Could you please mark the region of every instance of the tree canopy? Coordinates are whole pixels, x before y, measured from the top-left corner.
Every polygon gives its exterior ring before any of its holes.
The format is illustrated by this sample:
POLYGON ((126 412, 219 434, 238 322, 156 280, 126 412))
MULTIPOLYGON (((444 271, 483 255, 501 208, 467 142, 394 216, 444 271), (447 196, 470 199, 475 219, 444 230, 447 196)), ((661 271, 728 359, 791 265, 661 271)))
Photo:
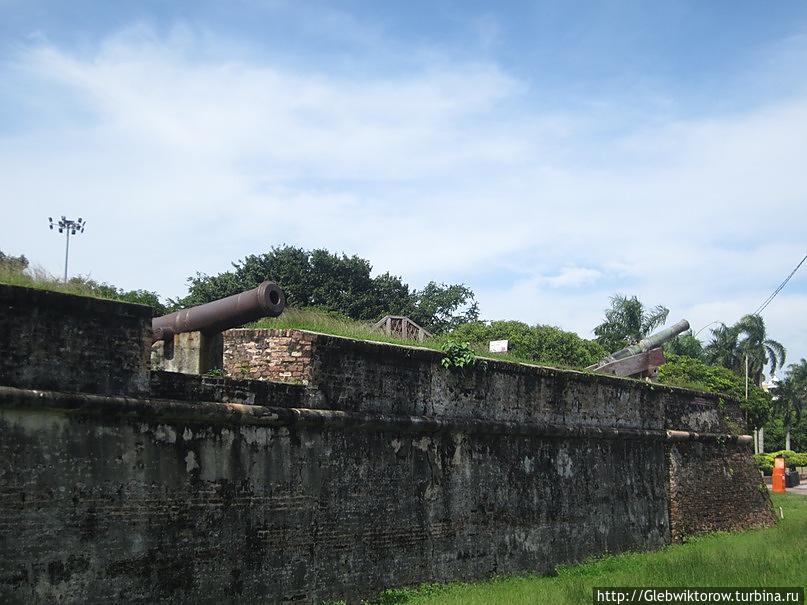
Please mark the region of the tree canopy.
POLYGON ((323 249, 307 250, 292 246, 272 247, 268 253, 248 256, 234 263, 232 270, 212 276, 199 273, 188 280, 189 291, 187 296, 175 302, 182 307, 197 305, 231 295, 256 286, 266 279, 272 279, 283 287, 290 307, 317 307, 341 313, 352 319, 367 321, 378 319, 387 314, 407 316, 434 333, 442 333, 466 322, 478 319, 478 308, 473 291, 463 284, 439 284, 431 281, 421 290, 413 289, 400 278, 387 272, 373 277, 371 262, 356 255, 335 254, 323 249))
POLYGON ((784 378, 780 380, 772 391, 774 398, 773 412, 781 420, 785 434, 785 449, 790 449, 790 434, 793 427, 801 423, 803 410, 807 402, 807 360, 802 359, 797 363, 789 366, 784 378))
POLYGON ((762 384, 765 368, 770 367, 771 376, 779 369, 783 367, 786 357, 786 351, 783 345, 775 340, 768 338, 764 321, 760 315, 745 315, 735 324, 731 326, 721 324, 712 331, 712 340, 705 348, 706 359, 711 363, 721 365, 734 371, 738 374, 744 374, 745 359, 747 354, 749 377, 756 384, 762 384))
POLYGON ((21 272, 28 268, 29 264, 28 260, 24 255, 16 256, 7 255, 0 250, 0 270, 3 270, 11 272, 21 272))
POLYGON ((702 344, 697 338, 693 336, 692 331, 688 330, 664 344, 664 351, 668 353, 689 357, 703 361, 705 360, 705 352, 702 344))

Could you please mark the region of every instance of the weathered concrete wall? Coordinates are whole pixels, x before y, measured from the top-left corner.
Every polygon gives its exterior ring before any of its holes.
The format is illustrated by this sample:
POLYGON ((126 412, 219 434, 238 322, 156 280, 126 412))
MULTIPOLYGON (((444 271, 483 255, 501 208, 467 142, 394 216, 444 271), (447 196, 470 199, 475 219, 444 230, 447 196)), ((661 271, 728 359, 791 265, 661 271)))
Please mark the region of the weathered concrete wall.
POLYGON ((164 371, 152 371, 151 376, 151 398, 178 400, 192 402, 228 402, 263 406, 304 407, 306 396, 305 386, 259 380, 244 380, 221 377, 211 377, 164 371))
POLYGON ((152 312, 150 307, 0 284, 0 384, 21 387, 52 389, 60 391, 146 396, 149 391, 149 334, 152 312))
POLYGON ((103 413, 90 412, 94 403, 58 401, 55 411, 21 400, 22 395, 5 392, 0 419, 0 599, 8 602, 169 601, 218 602, 232 598, 247 602, 353 596, 392 586, 431 580, 468 579, 519 571, 548 571, 558 562, 576 560, 593 553, 657 547, 669 541, 663 450, 641 440, 534 436, 443 431, 363 430, 328 424, 263 426, 250 423, 250 417, 214 421, 198 403, 187 405, 198 419, 174 420, 183 413, 175 408, 162 414, 156 401, 136 415, 108 406, 103 413))
MULTIPOLYGON (((188 602, 317 600, 343 596, 353 598, 392 586, 552 569, 557 564, 604 552, 653 548, 701 531, 770 524, 767 498, 751 468, 748 447, 735 435, 740 417, 736 402, 629 380, 492 361, 454 372, 443 369, 440 352, 312 335, 308 355, 283 352, 289 364, 305 357, 308 385, 153 372, 150 397, 137 399, 0 387, 0 602, 188 602), (721 471, 716 483, 703 475, 721 471)), ((41 387, 35 374, 26 387, 41 387)))
MULTIPOLYGON (((737 434, 744 423, 738 404, 719 396, 597 375, 501 362, 491 360, 459 372, 446 372, 439 364, 442 354, 433 350, 359 341, 295 330, 274 331, 241 329, 225 332, 225 346, 234 351, 249 349, 250 355, 241 357, 242 371, 259 378, 276 377, 285 363, 301 364, 309 377, 306 407, 377 413, 472 419, 491 422, 548 423, 567 426, 685 431, 703 434, 737 434), (304 345, 312 352, 290 360, 286 351, 304 345)), ((669 440, 665 446, 668 457, 672 535, 676 540, 704 531, 750 527, 771 522, 766 491, 762 489, 747 445, 709 439, 694 444, 669 440)))
POLYGON ((152 369, 190 374, 204 374, 214 369, 222 370, 223 364, 223 341, 221 333, 208 334, 196 331, 176 334, 166 341, 158 340, 152 344, 150 357, 152 369))

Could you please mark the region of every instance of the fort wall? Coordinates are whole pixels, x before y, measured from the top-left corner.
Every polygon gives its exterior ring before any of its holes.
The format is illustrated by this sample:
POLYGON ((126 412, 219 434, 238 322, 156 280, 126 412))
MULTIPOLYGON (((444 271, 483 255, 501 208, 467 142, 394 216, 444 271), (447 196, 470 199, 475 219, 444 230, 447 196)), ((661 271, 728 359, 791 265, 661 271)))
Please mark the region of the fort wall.
MULTIPOLYGON (((753 466, 746 439, 736 434, 741 418, 737 403, 700 393, 610 377, 493 361, 452 371, 442 368, 440 352, 305 333, 263 334, 267 338, 290 338, 284 351, 300 350, 306 380, 292 384, 236 377, 218 378, 148 371, 148 330, 116 328, 118 314, 104 319, 142 362, 131 374, 147 378, 147 394, 92 376, 109 370, 103 345, 77 365, 65 389, 50 376, 29 369, 26 382, 13 379, 0 387, 0 600, 7 602, 195 602, 316 601, 335 598, 356 599, 382 589, 428 581, 474 580, 500 574, 551 571, 555 566, 605 552, 652 549, 703 531, 771 524, 768 496, 753 466), (80 393, 80 385, 102 385, 80 393)), ((53 356, 75 354, 93 320, 46 293, 28 294, 29 311, 71 325, 53 356)), ((244 331, 225 332, 225 359, 228 340, 246 345, 251 337, 244 331)), ((21 332, 4 331, 0 347, 10 351, 21 332)), ((140 311, 120 304, 123 318, 140 311)))

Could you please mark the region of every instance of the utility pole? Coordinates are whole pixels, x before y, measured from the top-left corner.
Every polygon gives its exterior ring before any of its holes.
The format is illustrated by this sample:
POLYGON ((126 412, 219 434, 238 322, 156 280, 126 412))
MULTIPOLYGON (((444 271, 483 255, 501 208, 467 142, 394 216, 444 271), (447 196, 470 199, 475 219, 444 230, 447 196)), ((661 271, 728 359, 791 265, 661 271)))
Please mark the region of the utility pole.
POLYGON ((55 225, 58 229, 58 233, 65 233, 66 237, 65 259, 64 272, 64 282, 67 283, 70 236, 79 233, 83 233, 87 223, 80 217, 76 220, 67 219, 63 214, 61 218, 56 224, 50 216, 49 219, 49 227, 52 231, 55 225))
MULTIPOLYGON (((744 359, 745 375, 745 395, 746 407, 747 409, 748 399, 748 356, 746 352, 744 359)), ((754 453, 758 454, 759 452, 758 429, 754 428, 753 435, 754 453)))

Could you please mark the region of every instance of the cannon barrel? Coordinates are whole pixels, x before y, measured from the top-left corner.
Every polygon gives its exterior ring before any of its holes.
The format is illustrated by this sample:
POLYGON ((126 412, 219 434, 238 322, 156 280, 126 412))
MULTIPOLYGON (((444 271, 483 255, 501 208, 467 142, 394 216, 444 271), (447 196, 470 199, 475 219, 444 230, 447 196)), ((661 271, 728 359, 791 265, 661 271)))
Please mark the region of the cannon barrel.
MULTIPOLYGON (((600 371, 604 368, 610 368, 609 373, 615 373, 619 375, 634 375, 630 373, 619 374, 627 369, 626 362, 621 361, 631 359, 652 351, 690 328, 688 320, 681 320, 675 324, 643 339, 637 343, 621 349, 585 369, 591 371, 600 371), (615 365, 620 367, 615 369, 615 365)), ((656 363, 663 363, 663 355, 661 360, 656 360, 656 363)), ((647 359, 642 363, 650 363, 647 359)))
POLYGON ((275 317, 280 315, 286 306, 285 296, 281 288, 273 281, 265 281, 256 288, 218 300, 152 319, 152 335, 153 341, 168 339, 179 333, 196 331, 207 332, 220 332, 265 317, 275 317))
POLYGON ((608 360, 617 360, 648 351, 658 347, 687 330, 691 327, 687 320, 682 320, 671 326, 649 336, 635 344, 624 348, 610 355, 608 360))

